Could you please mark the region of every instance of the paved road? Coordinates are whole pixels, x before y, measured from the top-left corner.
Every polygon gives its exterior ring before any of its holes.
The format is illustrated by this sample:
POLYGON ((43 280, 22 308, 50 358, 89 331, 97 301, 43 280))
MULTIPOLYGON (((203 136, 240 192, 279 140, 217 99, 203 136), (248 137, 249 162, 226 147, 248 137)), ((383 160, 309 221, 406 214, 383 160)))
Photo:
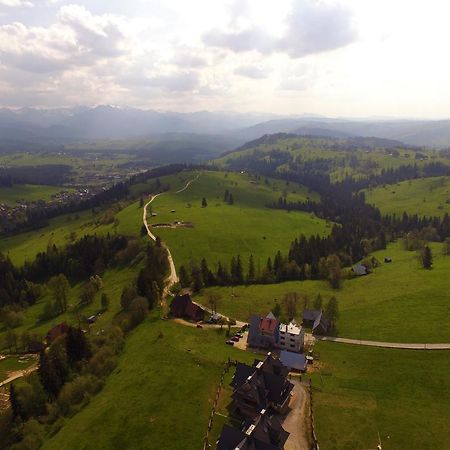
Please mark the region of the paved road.
POLYGON ((324 337, 316 337, 317 340, 336 342, 343 343, 366 346, 380 347, 385 348, 411 349, 420 350, 450 350, 450 343, 397 343, 377 341, 362 340, 345 338, 322 336, 324 337))
MULTIPOLYGON (((170 273, 166 281, 166 287, 164 292, 164 296, 168 294, 171 287, 179 281, 176 271, 175 265, 169 248, 164 244, 163 244, 168 253, 168 257, 170 268, 170 273)), ((147 221, 147 207, 159 196, 164 194, 159 192, 159 194, 153 195, 147 203, 145 204, 143 214, 143 222, 146 228, 148 236, 154 241, 156 241, 156 236, 152 232, 150 227, 147 221)), ((188 188, 193 181, 197 180, 200 175, 199 173, 195 178, 187 182, 185 186, 179 190, 175 192, 176 194, 182 192, 188 188)))

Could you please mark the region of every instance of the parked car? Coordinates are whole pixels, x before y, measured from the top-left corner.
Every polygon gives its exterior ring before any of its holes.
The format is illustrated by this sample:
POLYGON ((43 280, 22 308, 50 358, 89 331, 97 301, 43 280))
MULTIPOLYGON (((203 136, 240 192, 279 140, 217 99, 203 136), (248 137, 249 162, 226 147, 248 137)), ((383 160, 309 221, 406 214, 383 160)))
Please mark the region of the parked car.
POLYGON ((232 338, 231 336, 231 341, 236 342, 238 342, 240 338, 237 336, 233 336, 232 338))
POLYGON ((227 340, 226 343, 228 345, 229 345, 233 346, 234 344, 234 342, 230 339, 231 340, 227 340))
POLYGON ((235 336, 237 336, 239 338, 243 338, 243 334, 240 332, 236 333, 235 336))

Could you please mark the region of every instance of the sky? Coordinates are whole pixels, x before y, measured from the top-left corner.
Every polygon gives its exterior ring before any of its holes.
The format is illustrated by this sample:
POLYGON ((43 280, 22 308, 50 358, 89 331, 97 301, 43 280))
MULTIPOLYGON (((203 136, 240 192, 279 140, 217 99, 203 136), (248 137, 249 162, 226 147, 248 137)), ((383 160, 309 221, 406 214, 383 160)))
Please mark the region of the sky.
POLYGON ((377 117, 450 118, 450 60, 448 56, 450 3, 446 0, 179 0, 0 0, 0 107, 58 107, 105 104, 181 112, 210 110, 288 114, 317 114, 336 117, 377 117))

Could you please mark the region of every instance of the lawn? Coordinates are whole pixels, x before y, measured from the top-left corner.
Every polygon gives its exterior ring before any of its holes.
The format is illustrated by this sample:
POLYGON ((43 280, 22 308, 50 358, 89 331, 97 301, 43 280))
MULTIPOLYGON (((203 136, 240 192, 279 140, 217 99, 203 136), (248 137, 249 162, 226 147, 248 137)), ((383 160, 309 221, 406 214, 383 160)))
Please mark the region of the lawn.
POLYGON ((377 206, 384 214, 395 214, 400 215, 404 212, 421 216, 442 216, 446 213, 450 213, 450 177, 432 177, 405 181, 396 184, 381 186, 365 191, 366 195, 366 201, 377 206))
POLYGON ((335 343, 319 342, 314 349, 320 354, 320 369, 312 374, 314 390, 314 415, 320 447, 327 450, 347 450, 374 449, 378 443, 378 433, 380 434, 383 450, 408 450, 412 449, 429 450, 439 450, 449 448, 450 398, 450 351, 423 351, 368 348, 335 343))
MULTIPOLYGON (((218 172, 204 172, 185 190, 177 194, 174 189, 154 200, 149 211, 158 215, 151 218, 151 223, 161 223, 179 221, 193 222, 193 228, 155 228, 153 232, 168 244, 177 266, 206 258, 211 268, 219 261, 228 265, 231 257, 240 254, 246 267, 249 254, 254 255, 256 265, 264 265, 269 256, 273 257, 278 250, 286 252, 292 240, 300 235, 325 234, 329 231, 326 222, 310 214, 270 209, 265 206, 286 193, 288 201, 295 201, 309 198, 316 198, 316 194, 308 193, 305 187, 292 183, 288 185, 281 181, 269 180, 265 183, 264 179, 257 180, 246 174, 218 172), (234 203, 230 205, 224 202, 224 194, 227 189, 232 194, 234 203), (201 207, 203 196, 207 202, 207 207, 201 207)), ((184 173, 185 180, 189 180, 189 173, 184 173)), ((195 173, 190 177, 195 179, 195 173)))
MULTIPOLYGON (((218 293, 221 297, 217 307, 220 312, 245 321, 254 313, 267 314, 286 293, 293 292, 307 295, 312 300, 320 293, 326 301, 333 295, 338 299, 340 314, 337 324, 339 336, 351 338, 400 342, 450 342, 450 256, 442 255, 442 244, 433 244, 434 265, 432 270, 426 270, 420 267, 416 253, 403 250, 401 241, 389 245, 388 249, 373 253, 382 264, 373 273, 367 276, 344 281, 341 289, 333 291, 325 281, 288 282, 279 284, 230 287, 216 287, 203 290, 196 299, 207 305, 209 292, 218 293), (385 255, 391 257, 394 261, 389 264, 383 263, 385 255)), ((303 306, 301 300, 297 309, 299 320, 303 306)))
POLYGON ((198 450, 202 445, 214 395, 219 382, 224 362, 229 358, 250 362, 255 356, 225 345, 225 336, 218 331, 185 327, 170 321, 161 321, 153 316, 135 330, 128 338, 117 368, 107 380, 104 388, 80 413, 68 420, 57 434, 44 443, 43 450, 58 449, 151 449, 198 450))
POLYGON ((25 185, 15 185, 11 187, 0 187, 0 204, 4 203, 10 206, 14 206, 19 201, 25 200, 28 202, 32 202, 40 200, 48 201, 54 195, 62 191, 71 191, 74 189, 52 186, 23 184, 25 185))

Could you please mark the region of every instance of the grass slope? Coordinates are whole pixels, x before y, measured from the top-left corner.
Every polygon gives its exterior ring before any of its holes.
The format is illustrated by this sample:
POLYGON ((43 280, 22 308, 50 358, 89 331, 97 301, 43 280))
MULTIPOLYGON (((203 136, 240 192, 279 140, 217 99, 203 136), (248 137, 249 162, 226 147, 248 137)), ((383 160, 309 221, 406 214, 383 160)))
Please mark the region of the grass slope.
MULTIPOLYGON (((246 266, 249 255, 254 254, 256 266, 260 260, 261 265, 265 264, 267 257, 272 256, 279 250, 286 252, 291 241, 302 233, 306 235, 315 234, 324 234, 328 232, 325 221, 306 213, 298 212, 288 212, 266 208, 266 204, 278 199, 283 193, 287 193, 287 198, 293 201, 304 199, 308 196, 316 198, 314 194, 309 194, 304 187, 292 184, 287 187, 284 182, 271 180, 266 185, 263 180, 257 182, 246 174, 215 172, 202 172, 199 178, 195 181, 183 192, 176 194, 174 190, 159 197, 153 202, 151 210, 159 215, 152 217, 150 223, 160 223, 178 221, 193 222, 195 228, 155 228, 153 232, 168 244, 177 266, 188 264, 191 260, 198 261, 204 256, 212 267, 219 261, 228 264, 232 256, 240 254, 246 266), (233 194, 234 205, 225 204, 223 200, 226 188, 233 194), (202 197, 207 199, 208 207, 201 208, 202 197)), ((189 174, 185 173, 185 179, 189 179, 189 174)), ((191 180, 196 175, 192 173, 191 180)))
POLYGON ((379 431, 384 450, 409 450, 414 448, 424 450, 438 450, 448 448, 449 443, 450 401, 450 351, 423 351, 368 348, 339 344, 319 342, 314 349, 320 353, 320 370, 312 375, 314 390, 314 414, 320 447, 325 449, 342 450, 354 450, 374 448, 378 442, 379 431))
POLYGON ((80 413, 68 420, 61 430, 43 445, 43 450, 60 449, 135 449, 196 450, 201 448, 215 391, 219 382, 224 361, 229 357, 243 361, 252 361, 254 355, 230 347, 224 344, 225 337, 216 330, 201 330, 154 318, 149 319, 136 329, 128 339, 118 367, 108 379, 104 388, 80 413))
POLYGON ((366 201, 378 207, 385 214, 395 214, 399 215, 406 211, 409 214, 417 214, 420 216, 442 216, 446 213, 450 213, 450 177, 433 177, 406 181, 393 185, 380 186, 374 189, 366 190, 366 201))
MULTIPOLYGON (((388 249, 373 253, 381 263, 386 255, 394 258, 391 264, 383 264, 368 276, 344 281, 343 286, 340 290, 332 290, 325 281, 289 282, 271 285, 238 286, 233 288, 216 287, 203 290, 196 299, 207 305, 208 292, 215 292, 220 294, 222 298, 217 306, 219 311, 242 320, 248 320, 252 313, 267 314, 286 292, 296 292, 307 295, 312 301, 319 292, 326 300, 334 294, 339 302, 340 316, 337 325, 340 336, 345 337, 398 342, 450 342, 450 295, 449 291, 450 267, 450 257, 442 255, 442 247, 439 243, 432 245, 434 260, 433 269, 429 271, 421 268, 414 252, 408 252, 402 249, 402 244, 399 242, 389 245, 388 249)), ((303 304, 298 306, 298 315, 302 310, 303 304)))
POLYGON ((73 190, 71 189, 52 186, 36 185, 24 184, 26 185, 15 185, 11 187, 0 187, 0 204, 4 203, 10 206, 14 206, 18 201, 25 200, 29 202, 40 200, 46 201, 51 199, 52 196, 64 190, 73 190))

